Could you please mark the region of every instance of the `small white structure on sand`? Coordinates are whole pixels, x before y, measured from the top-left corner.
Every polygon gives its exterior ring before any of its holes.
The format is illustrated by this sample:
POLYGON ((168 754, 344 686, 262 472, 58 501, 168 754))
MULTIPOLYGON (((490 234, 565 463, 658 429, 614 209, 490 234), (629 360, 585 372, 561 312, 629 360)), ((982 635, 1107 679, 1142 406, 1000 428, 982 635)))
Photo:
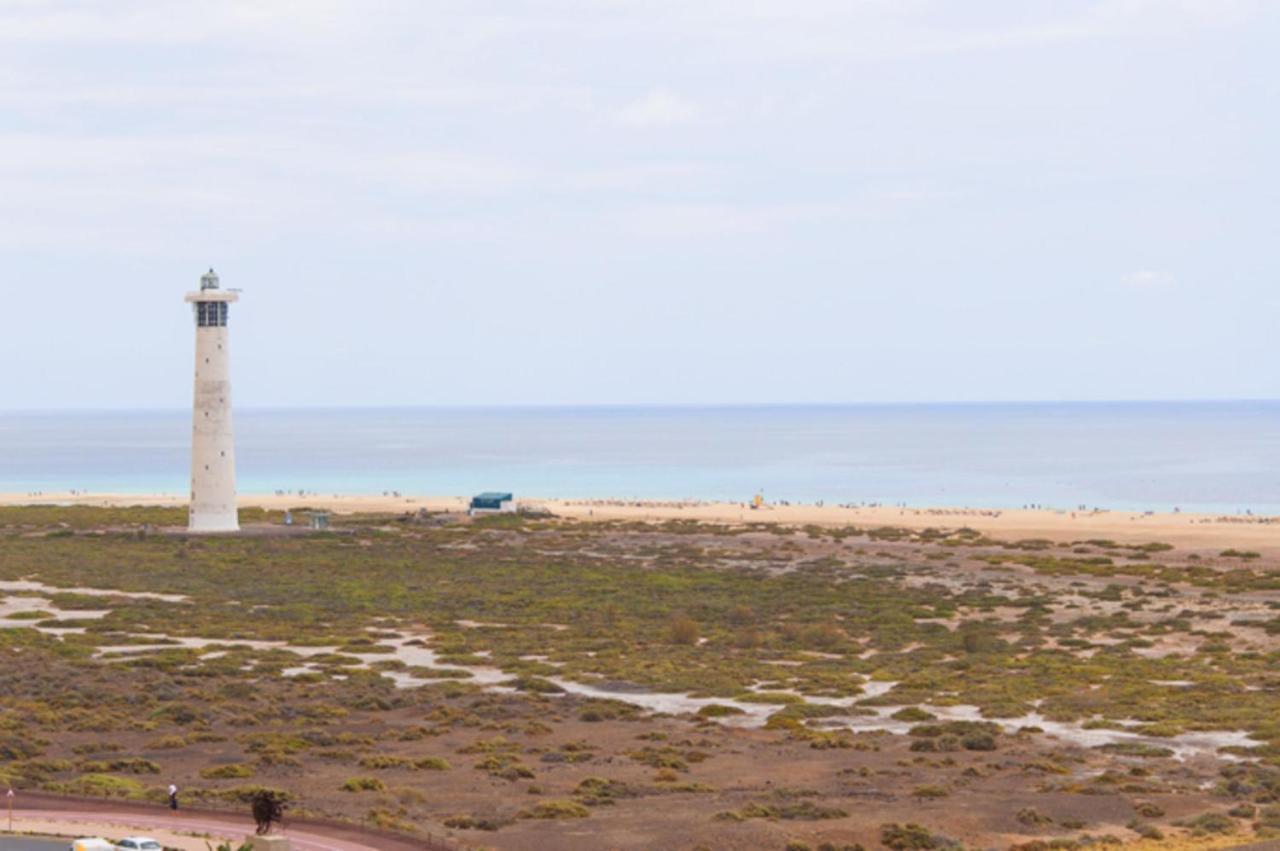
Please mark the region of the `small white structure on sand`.
POLYGON ((238 300, 238 293, 221 290, 218 276, 211 270, 200 278, 200 291, 188 293, 184 300, 193 305, 196 332, 189 530, 193 532, 234 532, 239 530, 236 502, 234 449, 227 324, 229 305, 238 300))

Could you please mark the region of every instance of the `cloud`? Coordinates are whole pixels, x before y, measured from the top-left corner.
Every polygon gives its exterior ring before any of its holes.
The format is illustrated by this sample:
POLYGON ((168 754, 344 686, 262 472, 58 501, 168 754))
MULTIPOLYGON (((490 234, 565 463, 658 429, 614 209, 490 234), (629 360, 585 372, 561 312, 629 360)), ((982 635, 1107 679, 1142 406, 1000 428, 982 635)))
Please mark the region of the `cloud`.
POLYGON ((1126 285, 1139 288, 1157 288, 1167 286, 1173 283, 1174 279, 1170 273, 1161 271, 1149 270, 1138 270, 1122 276, 1121 281, 1126 285))
POLYGON ((701 111, 697 104, 676 94, 661 90, 654 90, 617 111, 614 121, 624 126, 643 128, 665 127, 692 123, 699 118, 701 111))

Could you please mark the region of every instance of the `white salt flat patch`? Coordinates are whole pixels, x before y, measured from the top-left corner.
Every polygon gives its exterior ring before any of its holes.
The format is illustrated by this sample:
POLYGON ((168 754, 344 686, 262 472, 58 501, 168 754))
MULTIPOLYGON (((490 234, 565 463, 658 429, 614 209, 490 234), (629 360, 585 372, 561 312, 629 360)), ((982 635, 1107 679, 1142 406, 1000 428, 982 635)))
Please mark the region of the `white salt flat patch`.
POLYGON ((130 636, 163 643, 108 645, 96 647, 94 654, 95 658, 160 651, 180 648, 193 649, 246 647, 255 650, 284 650, 305 658, 338 651, 336 647, 301 646, 291 645, 286 642, 260 640, 208 638, 143 633, 130 636))
MULTIPOLYGON (((38 597, 7 597, 0 601, 0 619, 7 619, 17 614, 29 612, 48 612, 46 619, 63 620, 77 620, 100 619, 109 614, 111 610, 62 610, 54 606, 51 600, 38 597)), ((29 626, 37 621, 18 619, 21 623, 29 626)))
MULTIPOLYGON (((1235 757, 1218 753, 1222 747, 1252 747, 1258 744, 1242 731, 1193 732, 1165 738, 1149 736, 1126 729, 1086 729, 1081 723, 1052 721, 1036 711, 1014 718, 984 719, 978 707, 967 705, 939 706, 923 704, 919 707, 942 721, 989 721, 1008 734, 1025 727, 1037 727, 1047 736, 1087 748, 1113 744, 1136 744, 1169 749, 1178 761, 1206 755, 1234 761, 1235 757)), ((377 652, 342 654, 361 661, 357 668, 368 669, 375 663, 395 659, 410 667, 442 672, 443 676, 434 678, 397 670, 378 671, 399 688, 414 688, 447 680, 449 671, 465 670, 472 675, 464 681, 493 692, 512 693, 511 675, 496 667, 440 663, 438 652, 425 645, 431 635, 406 633, 384 641, 377 652)), ((686 693, 659 693, 618 685, 583 683, 560 677, 546 677, 566 693, 591 698, 615 700, 661 714, 695 714, 707 705, 730 706, 743 713, 715 719, 726 726, 760 727, 784 705, 755 703, 728 698, 694 697, 686 693)), ((170 639, 174 644, 121 645, 98 648, 94 656, 115 659, 180 647, 197 648, 242 646, 261 650, 280 649, 305 658, 340 651, 335 647, 294 646, 284 642, 156 636, 152 639, 170 639)), ((891 718, 903 705, 870 707, 871 714, 826 718, 822 726, 861 732, 879 731, 902 735, 918 724, 891 718)), ((898 683, 890 681, 866 681, 858 695, 838 698, 815 696, 785 690, 811 704, 854 710, 862 700, 888 695, 898 683)), ((291 677, 316 670, 316 665, 309 663, 284 669, 281 675, 291 677)), ((1193 685, 1188 681, 1158 681, 1173 688, 1193 685)), ((1137 727, 1138 721, 1120 721, 1120 727, 1137 727)), ((212 658, 227 651, 214 651, 201 658, 212 658)), ((530 661, 545 661, 545 657, 529 656, 530 661)), ((749 690, 760 691, 758 684, 749 690)))
MULTIPOLYGON (((409 643, 426 641, 430 636, 405 634, 385 642, 390 648, 379 653, 352 653, 346 654, 359 659, 367 665, 379 661, 386 661, 388 655, 410 667, 441 670, 466 670, 473 675, 464 681, 480 685, 492 685, 509 680, 511 676, 498 668, 490 666, 472 666, 440 663, 437 651, 418 643, 409 643)), ((396 681, 398 686, 408 688, 434 681, 397 671, 382 671, 383 675, 396 681)))
POLYGON ((79 587, 55 587, 37 581, 25 580, 0 580, 0 591, 31 591, 48 594, 69 593, 87 596, 120 597, 138 599, 147 599, 178 603, 188 603, 191 599, 185 595, 167 594, 152 592, 133 592, 117 590, 79 587))
POLYGON ((23 597, 7 597, 0 600, 0 628, 16 629, 29 628, 42 633, 58 636, 74 633, 85 633, 84 627, 68 626, 48 626, 48 620, 56 621, 60 623, 99 619, 109 614, 111 610, 62 610, 54 606, 50 600, 39 597, 23 597), (38 620, 13 616, 29 612, 44 612, 44 617, 38 620))
MULTIPOLYGON (((1230 760, 1236 758, 1216 753, 1222 747, 1251 747, 1257 744, 1246 733, 1239 731, 1192 732, 1172 737, 1154 737, 1126 730, 1088 729, 1078 722, 1060 722, 1049 720, 1036 711, 1016 718, 985 719, 977 706, 962 705, 941 707, 921 703, 918 707, 933 715, 940 721, 988 721, 995 724, 1005 733, 1013 733, 1024 727, 1038 727, 1045 735, 1082 747, 1093 748, 1115 744, 1131 744, 1167 748, 1179 762, 1198 756, 1210 756, 1230 760)), ((905 734, 918 723, 901 721, 890 717, 903 706, 874 707, 875 716, 855 717, 834 725, 853 730, 881 730, 897 734, 905 734)), ((1120 722, 1122 726, 1135 727, 1140 721, 1120 722)))
POLYGON ((727 725, 751 727, 762 726, 769 716, 781 708, 775 705, 757 704, 722 698, 695 698, 686 694, 625 691, 589 685, 557 677, 547 678, 568 693, 586 697, 616 700, 662 714, 678 714, 695 713, 707 705, 731 706, 742 711, 742 715, 726 716, 715 720, 727 725))

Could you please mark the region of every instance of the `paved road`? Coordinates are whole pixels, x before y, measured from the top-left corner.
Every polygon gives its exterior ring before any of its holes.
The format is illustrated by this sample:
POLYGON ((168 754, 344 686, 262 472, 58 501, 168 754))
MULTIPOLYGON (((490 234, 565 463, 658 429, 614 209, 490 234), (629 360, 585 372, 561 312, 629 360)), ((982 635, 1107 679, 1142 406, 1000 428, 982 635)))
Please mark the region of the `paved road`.
MULTIPOLYGON (((29 792, 26 803, 32 808, 20 807, 14 809, 15 827, 39 834, 92 836, 131 833, 146 835, 163 831, 175 831, 169 843, 185 848, 193 835, 228 837, 237 841, 253 832, 253 821, 245 816, 194 810, 171 811, 165 808, 111 801, 66 801, 29 792)), ((285 832, 295 851, 417 851, 425 846, 453 850, 456 845, 381 836, 375 838, 348 827, 311 825, 302 820, 287 821, 285 832)), ((49 851, 56 846, 66 850, 68 842, 54 845, 14 846, 15 851, 49 851)), ((204 851, 205 842, 201 839, 194 847, 204 851)), ((9 846, 0 843, 0 851, 9 851, 9 846)))
POLYGON ((58 840, 38 839, 0 836, 0 851, 56 851, 67 851, 69 844, 67 840, 58 840))
MULTIPOLYGON (((59 824, 61 828, 48 832, 100 835, 102 831, 94 826, 105 820, 127 825, 129 830, 141 834, 168 829, 187 834, 206 834, 216 836, 244 837, 254 831, 247 825, 248 820, 189 813, 172 814, 163 810, 148 814, 73 810, 47 810, 33 811, 15 810, 15 818, 22 821, 49 820, 59 824)), ((324 836, 305 829, 286 831, 295 851, 378 851, 374 846, 362 842, 324 836)), ((39 851, 48 851, 49 846, 43 846, 39 851)))

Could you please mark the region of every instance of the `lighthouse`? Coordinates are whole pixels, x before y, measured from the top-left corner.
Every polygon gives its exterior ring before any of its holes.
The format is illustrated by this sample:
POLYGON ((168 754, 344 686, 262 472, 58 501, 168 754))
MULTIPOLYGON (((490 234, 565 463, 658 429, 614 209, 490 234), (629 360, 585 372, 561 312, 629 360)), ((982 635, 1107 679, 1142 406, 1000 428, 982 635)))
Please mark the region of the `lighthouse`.
POLYGON ((193 532, 234 532, 239 530, 236 500, 234 449, 228 341, 228 305, 238 300, 238 293, 221 290, 218 275, 211 269, 200 278, 200 290, 185 295, 185 301, 192 304, 196 329, 189 530, 193 532))

